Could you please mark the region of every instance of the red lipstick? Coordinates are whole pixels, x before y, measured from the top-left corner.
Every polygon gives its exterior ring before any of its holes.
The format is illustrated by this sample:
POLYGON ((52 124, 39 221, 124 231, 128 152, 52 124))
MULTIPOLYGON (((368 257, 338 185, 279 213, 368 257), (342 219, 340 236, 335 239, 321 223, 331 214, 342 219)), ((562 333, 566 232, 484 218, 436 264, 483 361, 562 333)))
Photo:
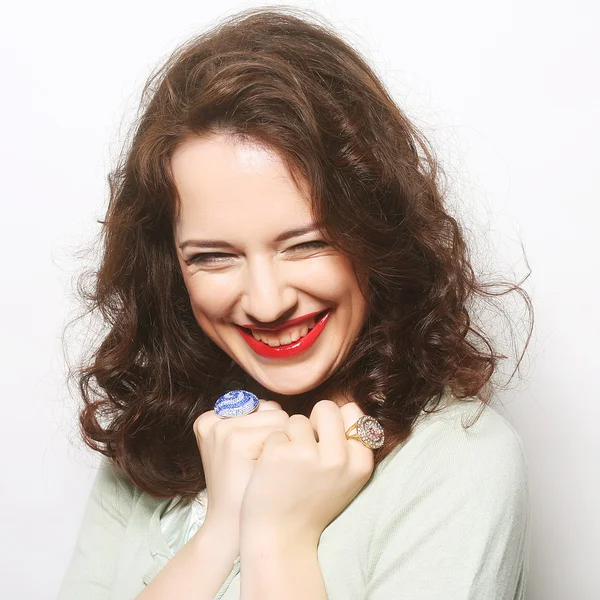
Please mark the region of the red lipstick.
POLYGON ((318 312, 309 313, 300 317, 293 319, 287 321, 276 326, 258 327, 251 324, 241 325, 239 326, 249 329, 254 329, 262 331, 277 331, 290 326, 295 325, 302 322, 307 320, 312 317, 323 313, 323 311, 316 311, 318 312))
MULTIPOLYGON (((266 358, 289 358, 294 357, 307 350, 312 346, 323 330, 326 324, 331 311, 327 310, 316 323, 314 327, 306 335, 295 342, 289 344, 273 347, 261 341, 255 339, 251 333, 238 325, 237 328, 243 338, 254 352, 266 358)), ((303 316, 300 320, 306 320, 307 316, 303 316)), ((286 327, 294 322, 287 322, 286 327)))

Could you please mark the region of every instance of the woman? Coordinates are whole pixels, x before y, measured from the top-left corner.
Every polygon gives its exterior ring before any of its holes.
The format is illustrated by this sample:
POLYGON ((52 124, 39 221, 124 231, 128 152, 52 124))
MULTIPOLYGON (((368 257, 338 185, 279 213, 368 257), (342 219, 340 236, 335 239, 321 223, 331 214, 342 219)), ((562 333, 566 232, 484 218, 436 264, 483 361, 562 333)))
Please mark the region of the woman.
POLYGON ((294 11, 252 10, 238 15, 182 46, 148 82, 132 142, 111 179, 111 199, 104 225, 104 252, 90 300, 109 326, 90 363, 78 371, 84 405, 79 419, 86 444, 104 455, 59 599, 239 599, 522 599, 526 569, 527 497, 526 472, 518 436, 488 404, 491 377, 501 357, 471 323, 469 307, 474 296, 496 295, 475 279, 459 225, 445 210, 436 163, 426 144, 361 57, 330 30, 294 11), (243 409, 227 413, 231 392, 243 409))

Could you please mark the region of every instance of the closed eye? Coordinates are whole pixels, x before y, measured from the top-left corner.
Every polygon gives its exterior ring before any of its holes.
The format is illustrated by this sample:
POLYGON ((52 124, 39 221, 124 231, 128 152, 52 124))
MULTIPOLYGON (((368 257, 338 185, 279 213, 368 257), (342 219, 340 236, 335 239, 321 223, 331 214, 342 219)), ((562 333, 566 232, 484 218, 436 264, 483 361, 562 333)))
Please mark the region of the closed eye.
MULTIPOLYGON (((227 259, 236 256, 231 254, 213 252, 215 253, 199 253, 186 260, 186 264, 217 264, 222 263, 227 259)), ((318 240, 306 242, 291 247, 289 250, 302 250, 319 249, 327 246, 326 242, 318 240)))
POLYGON ((311 241, 299 244, 292 247, 291 249, 306 249, 321 248, 326 246, 328 245, 324 242, 319 240, 314 240, 316 241, 311 241))
POLYGON ((218 263, 223 262, 221 259, 233 256, 234 255, 223 253, 201 253, 193 256, 185 261, 187 265, 188 264, 195 264, 202 263, 200 264, 218 263))

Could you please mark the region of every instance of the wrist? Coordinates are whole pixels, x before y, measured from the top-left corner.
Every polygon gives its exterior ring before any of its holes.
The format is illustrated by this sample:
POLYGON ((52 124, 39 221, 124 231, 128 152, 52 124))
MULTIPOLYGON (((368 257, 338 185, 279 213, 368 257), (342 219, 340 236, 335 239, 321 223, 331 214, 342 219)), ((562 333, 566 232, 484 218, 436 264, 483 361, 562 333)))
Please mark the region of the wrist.
POLYGON ((318 559, 318 544, 305 538, 295 541, 286 535, 274 531, 268 534, 264 534, 251 537, 241 538, 240 562, 242 571, 241 586, 241 597, 250 600, 260 600, 286 598, 311 598, 315 600, 326 599, 327 597, 318 559))
POLYGON ((228 523, 218 523, 213 521, 205 520, 191 540, 193 544, 198 548, 202 548, 211 547, 211 554, 220 554, 224 559, 230 559, 232 564, 239 555, 240 551, 240 542, 239 529, 228 523))
POLYGON ((300 533, 297 529, 284 526, 278 527, 242 528, 240 540, 240 556, 256 556, 309 555, 316 552, 320 536, 304 530, 300 533))

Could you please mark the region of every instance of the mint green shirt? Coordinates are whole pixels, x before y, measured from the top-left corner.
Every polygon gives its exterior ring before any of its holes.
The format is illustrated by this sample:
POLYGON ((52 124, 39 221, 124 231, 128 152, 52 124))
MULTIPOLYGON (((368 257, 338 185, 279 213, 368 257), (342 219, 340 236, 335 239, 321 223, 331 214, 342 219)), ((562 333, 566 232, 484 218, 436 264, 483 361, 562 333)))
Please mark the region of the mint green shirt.
MULTIPOLYGON (((468 430, 461 426, 480 409, 480 400, 456 401, 437 414, 421 414, 411 435, 377 466, 365 487, 322 533, 317 552, 329 600, 523 600, 528 569, 529 529, 529 497, 526 465, 519 436, 502 416, 487 405, 479 420, 468 430)), ((155 499, 132 484, 111 462, 103 458, 86 506, 82 525, 57 600, 129 600, 137 597, 199 526, 191 505, 174 514, 171 499, 155 499)), ((215 599, 240 600, 240 568, 238 556, 215 599)))

